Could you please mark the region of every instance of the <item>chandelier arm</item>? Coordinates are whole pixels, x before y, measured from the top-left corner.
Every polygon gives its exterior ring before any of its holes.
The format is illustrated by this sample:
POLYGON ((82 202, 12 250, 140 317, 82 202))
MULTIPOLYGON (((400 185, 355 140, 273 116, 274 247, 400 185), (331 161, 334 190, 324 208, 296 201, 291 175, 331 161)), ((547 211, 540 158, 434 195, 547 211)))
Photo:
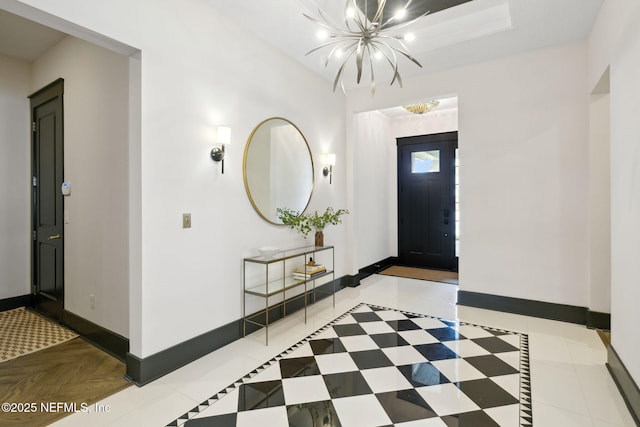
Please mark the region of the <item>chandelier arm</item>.
MULTIPOLYGON (((325 61, 325 67, 328 66, 328 63, 331 58, 334 57, 335 52, 341 47, 341 44, 345 41, 341 41, 340 43, 333 47, 333 48, 328 55, 325 61)), ((348 51, 354 47, 355 43, 352 43, 352 44, 343 49, 343 51, 347 52, 348 51)))
POLYGON ((400 86, 402 88, 402 80, 400 75, 398 71, 397 57, 395 53, 391 48, 391 46, 387 45, 377 42, 372 42, 372 46, 383 55, 383 56, 387 61, 393 70, 393 77, 390 83, 391 86, 397 80, 400 86), (388 53, 385 50, 378 47, 375 45, 380 45, 389 49, 388 53), (387 54, 391 53, 391 57, 387 54))
MULTIPOLYGON (((351 49, 348 55, 344 58, 343 62, 338 71, 334 80, 333 91, 335 92, 338 82, 341 82, 342 87, 343 85, 342 83, 343 77, 343 73, 346 65, 348 61, 353 55, 355 51, 356 50, 352 49, 353 45, 352 45, 347 49, 351 49)), ((343 86, 343 91, 344 91, 344 87, 343 86)), ((346 90, 345 93, 346 95, 346 90)))
POLYGON ((356 49, 356 56, 357 76, 356 80, 359 85, 361 79, 362 73, 363 52, 363 41, 361 38, 358 43, 358 45, 356 49))
POLYGON ((346 31, 339 28, 333 26, 327 22, 323 22, 323 21, 307 14, 303 12, 303 16, 311 21, 315 24, 331 32, 333 37, 334 35, 349 36, 357 36, 358 33, 351 31, 346 31))
POLYGON ((378 23, 378 30, 380 30, 380 25, 382 22, 384 8, 386 4, 386 0, 378 0, 378 8, 374 17, 372 21, 374 23, 378 23))
POLYGON ((332 45, 338 45, 344 42, 344 40, 333 40, 335 41, 328 42, 317 47, 307 52, 305 55, 306 56, 312 53, 332 45))
POLYGON ((421 68, 423 68, 419 61, 416 59, 411 55, 409 53, 390 45, 389 46, 392 50, 397 52, 401 54, 410 60, 421 68))
POLYGON ((430 11, 426 11, 426 12, 408 21, 394 25, 389 25, 389 21, 385 22, 386 23, 381 26, 380 31, 385 30, 391 28, 396 29, 400 29, 411 25, 417 21, 430 13, 430 11))

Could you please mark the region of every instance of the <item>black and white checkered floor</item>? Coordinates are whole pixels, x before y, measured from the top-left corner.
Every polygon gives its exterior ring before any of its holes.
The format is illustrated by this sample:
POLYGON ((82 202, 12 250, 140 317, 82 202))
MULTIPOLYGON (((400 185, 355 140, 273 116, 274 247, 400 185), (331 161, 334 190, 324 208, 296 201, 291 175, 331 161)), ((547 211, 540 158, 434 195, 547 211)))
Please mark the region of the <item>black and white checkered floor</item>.
POLYGON ((527 335, 436 318, 372 305, 361 304, 221 391, 172 422, 168 426, 200 427, 205 426, 344 426, 413 426, 442 427, 525 426, 532 425, 528 340, 527 335))

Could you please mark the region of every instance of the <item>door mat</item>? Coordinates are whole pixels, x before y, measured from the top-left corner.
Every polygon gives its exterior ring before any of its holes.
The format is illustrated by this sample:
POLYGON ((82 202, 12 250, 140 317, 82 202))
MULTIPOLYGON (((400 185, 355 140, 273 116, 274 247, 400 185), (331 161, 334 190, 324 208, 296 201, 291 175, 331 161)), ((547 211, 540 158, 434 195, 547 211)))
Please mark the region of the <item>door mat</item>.
POLYGON ((452 284, 458 285, 458 273, 449 271, 432 270, 420 268, 400 266, 392 266, 378 273, 378 274, 408 278, 430 281, 442 282, 452 284))
POLYGON ((71 331, 31 311, 22 307, 16 309, 0 312, 0 363, 59 344, 77 337, 78 335, 71 331))

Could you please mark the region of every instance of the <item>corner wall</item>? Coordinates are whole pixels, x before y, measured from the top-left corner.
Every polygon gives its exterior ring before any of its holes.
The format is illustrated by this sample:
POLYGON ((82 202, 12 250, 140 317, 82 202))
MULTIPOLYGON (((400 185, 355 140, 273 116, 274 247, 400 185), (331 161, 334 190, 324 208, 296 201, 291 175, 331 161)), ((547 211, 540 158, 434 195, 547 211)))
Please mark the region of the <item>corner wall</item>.
POLYGON ((31 223, 30 186, 30 155, 31 151, 29 133, 29 86, 30 66, 26 62, 0 56, 0 180, 3 184, 0 188, 0 270, 0 299, 10 298, 30 294, 31 275, 30 270, 31 249, 29 244, 31 223))
POLYGON ((65 309, 79 316, 125 337, 129 335, 128 166, 128 138, 129 66, 127 57, 70 36, 53 47, 32 64, 32 93, 60 77, 64 78, 64 179, 71 184, 71 195, 64 198, 65 224, 65 309), (90 305, 92 294, 95 300, 95 306, 90 305))

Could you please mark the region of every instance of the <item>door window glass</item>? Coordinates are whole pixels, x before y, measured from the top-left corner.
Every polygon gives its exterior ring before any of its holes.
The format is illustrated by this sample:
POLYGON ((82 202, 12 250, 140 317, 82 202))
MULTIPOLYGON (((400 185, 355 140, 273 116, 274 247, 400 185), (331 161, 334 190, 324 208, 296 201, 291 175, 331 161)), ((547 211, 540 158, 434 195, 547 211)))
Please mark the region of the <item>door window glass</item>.
POLYGON ((418 173, 429 173, 440 172, 440 150, 434 150, 430 151, 411 152, 411 173, 415 174, 418 173))

